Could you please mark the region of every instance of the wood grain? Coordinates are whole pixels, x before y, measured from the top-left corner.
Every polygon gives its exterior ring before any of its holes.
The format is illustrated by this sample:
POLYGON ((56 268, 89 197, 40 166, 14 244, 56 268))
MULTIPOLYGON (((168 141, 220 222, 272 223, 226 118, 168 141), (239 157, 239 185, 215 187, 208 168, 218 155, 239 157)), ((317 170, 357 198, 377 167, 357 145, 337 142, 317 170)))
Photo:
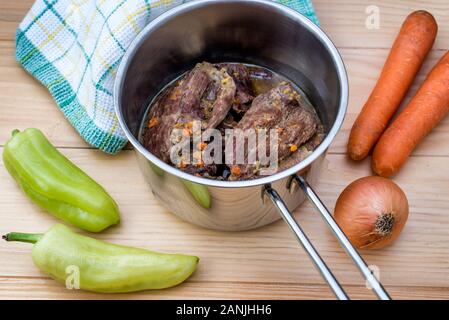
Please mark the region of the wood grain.
POLYGON ((319 19, 323 28, 338 47, 343 48, 390 48, 402 23, 408 14, 415 10, 427 10, 435 16, 439 26, 437 39, 434 45, 434 49, 447 50, 449 43, 449 30, 447 27, 449 24, 449 2, 445 0, 422 0, 418 1, 414 0, 398 0, 394 1, 388 0, 345 0, 341 1, 323 0, 314 0, 313 2, 319 19), (365 22, 368 16, 366 12, 368 6, 378 6, 380 21, 379 29, 367 29, 365 22))
MULTIPOLYGON (((8 292, 14 292, 15 298, 22 299, 36 298, 41 299, 106 299, 110 300, 133 299, 139 300, 162 299, 210 299, 263 299, 267 300, 274 299, 307 299, 312 300, 335 299, 328 287, 323 285, 289 284, 239 282, 196 282, 190 281, 172 289, 131 294, 115 294, 103 295, 72 290, 67 290, 50 279, 44 278, 27 278, 15 277, 13 278, 0 278, 0 284, 5 290, 0 292, 0 299, 12 299, 8 292)), ((446 299, 448 293, 446 288, 410 287, 403 287, 389 286, 389 291, 396 299, 446 299)), ((346 286, 345 291, 355 299, 366 299, 373 300, 374 298, 364 287, 356 286, 346 286)))
MULTIPOLYGON (((0 242, 0 299, 29 298, 56 299, 116 299, 125 298, 148 299, 190 298, 197 299, 258 299, 330 299, 334 297, 282 221, 257 230, 235 233, 206 230, 184 222, 165 210, 155 199, 141 177, 132 151, 126 150, 115 156, 109 156, 91 148, 81 139, 56 107, 49 94, 15 62, 13 40, 16 27, 33 1, 0 0, 0 153, 13 128, 39 127, 61 151, 104 186, 118 202, 121 210, 122 221, 120 225, 95 236, 111 242, 169 252, 193 253, 200 256, 201 260, 198 270, 186 283, 172 289, 123 295, 106 295, 67 290, 36 269, 31 260, 31 246, 26 244, 0 242)), ((322 172, 317 191, 331 211, 339 194, 348 183, 362 176, 370 175, 369 160, 354 164, 345 155, 346 141, 352 124, 375 82, 397 31, 406 15, 413 9, 427 9, 436 15, 440 28, 437 41, 407 97, 411 97, 430 69, 449 46, 449 3, 445 0, 421 1, 349 1, 313 0, 323 27, 340 49, 348 71, 350 86, 349 110, 342 129, 333 144, 322 172), (381 29, 368 31, 365 26, 365 8, 369 5, 378 5, 381 11, 381 29)), ((449 299, 449 172, 449 117, 445 118, 418 148, 405 167, 394 180, 404 189, 410 201, 410 218, 402 235, 394 245, 384 250, 361 252, 367 262, 380 268, 380 278, 394 299, 449 299)), ((306 203, 296 210, 296 217, 331 268, 353 298, 372 299, 373 295, 364 285, 364 281, 311 206, 306 203)), ((1 214, 0 233, 12 231, 37 232, 45 230, 58 221, 29 202, 1 164, 0 167, 0 210, 1 214)))

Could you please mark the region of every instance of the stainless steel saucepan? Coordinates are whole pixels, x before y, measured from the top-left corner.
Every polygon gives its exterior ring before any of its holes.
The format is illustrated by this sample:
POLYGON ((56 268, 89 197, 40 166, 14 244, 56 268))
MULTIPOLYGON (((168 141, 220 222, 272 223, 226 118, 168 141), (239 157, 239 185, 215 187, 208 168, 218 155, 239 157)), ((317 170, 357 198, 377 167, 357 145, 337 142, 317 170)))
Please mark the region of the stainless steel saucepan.
POLYGON ((136 151, 140 167, 154 194, 164 206, 186 221, 208 228, 220 230, 244 230, 261 227, 283 217, 316 266, 339 299, 348 299, 346 294, 290 212, 307 198, 313 203, 343 247, 351 257, 380 299, 389 299, 388 295, 344 234, 312 188, 315 183, 327 150, 341 126, 346 112, 348 97, 348 84, 344 65, 338 51, 322 30, 301 14, 275 2, 264 0, 204 0, 189 2, 174 8, 156 18, 144 29, 130 46, 122 60, 117 74, 114 92, 115 110, 121 126, 136 151), (263 66, 285 76, 302 88, 314 105, 327 130, 327 136, 317 149, 303 161, 288 169, 259 179, 244 181, 217 181, 187 174, 163 162, 146 150, 139 141, 139 131, 144 114, 151 99, 169 82, 202 61, 217 62, 240 62, 263 66))

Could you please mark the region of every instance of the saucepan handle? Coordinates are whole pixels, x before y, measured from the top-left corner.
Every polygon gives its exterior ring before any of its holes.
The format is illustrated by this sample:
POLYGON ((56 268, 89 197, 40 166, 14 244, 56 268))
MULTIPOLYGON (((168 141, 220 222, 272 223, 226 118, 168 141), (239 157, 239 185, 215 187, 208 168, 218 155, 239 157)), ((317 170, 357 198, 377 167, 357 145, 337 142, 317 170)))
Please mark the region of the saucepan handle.
POLYGON ((312 261, 339 300, 349 300, 348 296, 325 263, 293 216, 286 206, 279 194, 269 185, 265 185, 263 191, 265 197, 266 194, 277 208, 282 217, 295 235, 298 241, 302 246, 310 257, 312 261))
POLYGON ((294 175, 291 179, 288 187, 291 188, 292 183, 295 183, 302 189, 306 196, 313 204, 344 249, 352 259, 357 267, 378 297, 380 300, 390 300, 391 298, 382 285, 369 268, 358 252, 351 243, 334 219, 332 215, 309 184, 302 176, 294 175))
MULTIPOLYGON (((304 178, 297 175, 293 175, 287 188, 291 188, 292 184, 295 183, 303 190, 307 198, 312 202, 344 249, 351 257, 354 262, 373 290, 381 300, 390 300, 389 296, 377 278, 373 274, 363 259, 352 245, 344 233, 335 221, 330 213, 314 191, 304 178)), ((339 283, 334 276, 290 212, 277 192, 269 185, 265 185, 263 191, 272 201, 279 211, 281 215, 295 235, 312 260, 315 265, 331 288, 338 299, 345 300, 349 299, 339 283)))

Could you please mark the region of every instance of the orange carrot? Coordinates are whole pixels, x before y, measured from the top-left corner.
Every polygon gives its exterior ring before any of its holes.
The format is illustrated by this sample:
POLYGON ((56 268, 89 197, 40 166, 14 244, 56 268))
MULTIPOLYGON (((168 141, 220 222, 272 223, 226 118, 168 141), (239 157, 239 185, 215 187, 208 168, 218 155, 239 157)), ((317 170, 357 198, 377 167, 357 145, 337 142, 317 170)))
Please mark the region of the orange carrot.
POLYGON ((387 58, 380 76, 372 92, 355 122, 351 131, 348 143, 348 154, 354 160, 361 160, 366 157, 386 128, 389 121, 399 106, 412 82, 421 66, 435 39, 437 31, 437 25, 435 19, 430 13, 421 10, 411 13, 404 22, 387 58))
POLYGON ((380 138, 373 152, 372 165, 374 172, 383 177, 389 177, 398 172, 414 149, 419 143, 444 117, 449 111, 449 50, 435 66, 429 74, 416 94, 394 122, 388 128, 380 138))

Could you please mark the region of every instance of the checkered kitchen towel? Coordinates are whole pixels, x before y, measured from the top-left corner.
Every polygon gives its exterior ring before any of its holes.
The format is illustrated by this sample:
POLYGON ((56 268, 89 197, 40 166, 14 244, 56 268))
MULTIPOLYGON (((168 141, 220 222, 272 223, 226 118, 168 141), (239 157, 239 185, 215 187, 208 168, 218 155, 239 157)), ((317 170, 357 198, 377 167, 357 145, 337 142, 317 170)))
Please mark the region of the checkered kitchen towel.
MULTIPOLYGON (((177 0, 37 0, 18 28, 16 36, 16 57, 26 70, 47 87, 57 104, 71 124, 88 143, 108 153, 115 154, 126 144, 126 137, 120 128, 114 113, 112 91, 116 70, 127 47, 140 31, 154 18, 169 8, 187 1, 177 0)), ((304 14, 317 24, 319 24, 310 0, 276 0, 304 14)))

